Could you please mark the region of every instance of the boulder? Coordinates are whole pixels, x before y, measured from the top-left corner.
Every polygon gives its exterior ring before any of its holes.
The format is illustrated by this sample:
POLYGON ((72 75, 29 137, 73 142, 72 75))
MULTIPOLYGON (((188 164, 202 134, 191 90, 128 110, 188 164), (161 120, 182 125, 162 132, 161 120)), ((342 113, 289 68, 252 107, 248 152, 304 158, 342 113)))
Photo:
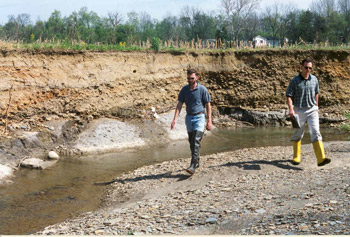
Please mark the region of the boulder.
POLYGON ((21 167, 35 169, 46 169, 51 167, 57 163, 57 160, 51 161, 47 161, 36 158, 30 158, 23 160, 20 164, 21 167))
POLYGON ((4 180, 7 179, 12 176, 14 171, 11 167, 5 165, 1 165, 0 163, 0 184, 3 183, 4 180))

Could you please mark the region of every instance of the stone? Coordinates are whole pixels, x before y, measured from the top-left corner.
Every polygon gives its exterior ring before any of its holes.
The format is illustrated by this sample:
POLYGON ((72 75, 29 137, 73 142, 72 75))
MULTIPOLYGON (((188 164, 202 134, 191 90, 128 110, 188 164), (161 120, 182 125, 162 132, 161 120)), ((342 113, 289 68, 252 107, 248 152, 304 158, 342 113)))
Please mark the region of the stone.
POLYGON ((36 158, 30 158, 23 160, 20 164, 20 166, 25 168, 40 169, 46 169, 51 167, 56 164, 57 161, 46 161, 36 158))
POLYGON ((97 230, 93 232, 97 235, 104 235, 105 233, 105 231, 103 230, 97 230))
POLYGON ((13 169, 8 166, 4 165, 1 165, 0 163, 0 181, 5 178, 9 177, 13 175, 13 169))
POLYGON ((213 224, 217 223, 217 219, 212 217, 211 218, 207 218, 205 222, 206 224, 210 223, 208 224, 213 224))
POLYGON ((267 211, 265 209, 261 208, 259 210, 258 208, 255 212, 259 214, 263 214, 267 211))
POLYGON ((48 154, 48 157, 51 159, 58 160, 59 159, 59 155, 54 151, 50 151, 48 154))
POLYGON ((309 227, 305 224, 303 224, 299 226, 299 230, 303 232, 305 232, 309 231, 309 227))

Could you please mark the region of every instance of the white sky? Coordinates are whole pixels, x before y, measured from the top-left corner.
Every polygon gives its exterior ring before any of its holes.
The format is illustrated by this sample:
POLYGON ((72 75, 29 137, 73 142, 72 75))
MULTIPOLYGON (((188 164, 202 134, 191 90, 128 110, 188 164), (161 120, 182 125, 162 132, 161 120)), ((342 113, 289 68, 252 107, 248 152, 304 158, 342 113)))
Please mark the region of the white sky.
MULTIPOLYGON (((150 14, 152 18, 163 19, 165 16, 170 15, 178 16, 181 10, 185 6, 192 6, 205 11, 205 12, 212 11, 218 12, 221 0, 0 0, 0 23, 2 25, 8 21, 8 16, 13 15, 17 16, 18 14, 25 13, 29 14, 33 23, 39 19, 43 20, 47 20, 53 11, 56 10, 60 11, 62 17, 69 16, 73 11, 78 11, 84 6, 88 8, 88 11, 95 11, 100 17, 105 16, 110 12, 117 12, 121 13, 125 21, 127 18, 127 13, 131 11, 139 12, 144 11, 150 14)), ((288 2, 295 4, 296 7, 300 9, 307 9, 309 6, 309 1, 301 0, 291 0, 288 2)), ((278 0, 261 0, 260 8, 263 9, 267 6, 272 5, 278 0)), ((288 0, 283 2, 287 4, 288 0)))

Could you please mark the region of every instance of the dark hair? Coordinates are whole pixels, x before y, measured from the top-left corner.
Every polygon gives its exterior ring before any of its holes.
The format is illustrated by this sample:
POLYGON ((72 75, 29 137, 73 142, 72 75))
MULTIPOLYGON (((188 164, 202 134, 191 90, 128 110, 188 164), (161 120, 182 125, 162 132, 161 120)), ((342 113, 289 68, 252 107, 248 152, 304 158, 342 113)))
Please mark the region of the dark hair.
POLYGON ((197 76, 199 75, 196 69, 189 68, 187 71, 187 75, 191 75, 191 74, 195 73, 196 77, 197 76))
POLYGON ((302 59, 301 65, 304 65, 305 61, 307 63, 313 63, 313 61, 311 57, 309 57, 305 58, 303 61, 302 59))

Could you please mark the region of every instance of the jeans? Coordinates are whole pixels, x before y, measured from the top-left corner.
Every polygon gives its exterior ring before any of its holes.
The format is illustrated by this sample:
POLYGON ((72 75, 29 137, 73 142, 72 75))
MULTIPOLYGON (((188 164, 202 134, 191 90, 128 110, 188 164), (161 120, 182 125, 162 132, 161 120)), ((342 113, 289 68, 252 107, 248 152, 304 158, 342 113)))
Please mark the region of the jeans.
POLYGON ((196 130, 199 131, 204 132, 205 124, 205 115, 203 112, 202 114, 196 115, 186 115, 186 119, 185 119, 187 130, 187 132, 191 132, 196 130))
POLYGON ((296 114, 298 114, 300 121, 300 128, 298 128, 294 129, 294 133, 291 140, 294 141, 298 141, 302 139, 304 134, 306 122, 308 123, 309 130, 311 137, 311 141, 312 143, 323 139, 320 133, 318 107, 314 106, 310 108, 300 108, 294 107, 294 110, 296 114))

